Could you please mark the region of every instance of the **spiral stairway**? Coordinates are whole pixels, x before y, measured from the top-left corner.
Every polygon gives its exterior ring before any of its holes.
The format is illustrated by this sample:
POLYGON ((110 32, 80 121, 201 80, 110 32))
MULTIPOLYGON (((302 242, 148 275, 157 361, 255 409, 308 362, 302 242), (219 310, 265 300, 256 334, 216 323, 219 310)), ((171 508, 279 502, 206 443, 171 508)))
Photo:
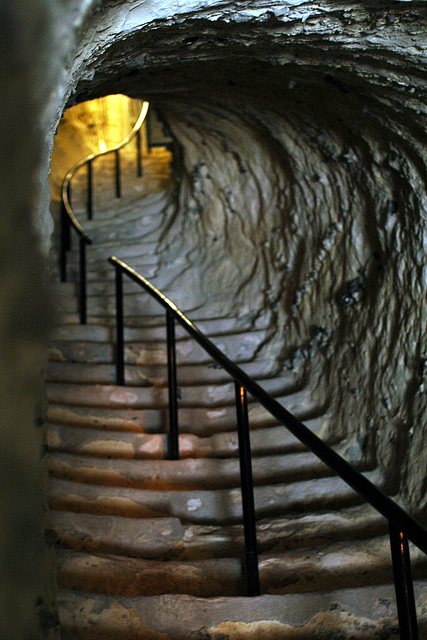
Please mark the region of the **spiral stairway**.
MULTIPOLYGON (((116 253, 179 303, 179 292, 173 292, 174 264, 159 272, 157 244, 172 212, 166 171, 167 151, 158 150, 145 159, 145 176, 137 180, 125 172, 122 200, 115 199, 110 188, 108 158, 100 168, 95 190, 96 214, 94 221, 85 221, 83 184, 72 186, 75 213, 95 242, 88 252, 88 324, 79 325, 75 284, 53 283, 59 311, 45 375, 49 403, 48 416, 50 539, 57 549, 59 613, 63 640, 197 640, 349 639, 398 638, 387 523, 256 403, 249 405, 262 596, 246 598, 242 559, 244 548, 233 385, 226 373, 216 366, 192 340, 179 331, 177 345, 181 460, 166 460, 167 395, 164 316, 154 302, 128 282, 125 291, 126 337, 126 387, 114 384, 114 323, 113 272, 106 259, 116 253)), ((363 466, 356 454, 334 439, 326 402, 319 407, 310 400, 303 356, 292 369, 276 367, 259 349, 268 331, 268 316, 252 323, 235 317, 211 318, 206 310, 192 313, 190 319, 228 355, 334 448, 352 457, 351 462, 381 487, 381 478, 375 468, 363 466)), ((427 560, 415 547, 412 552, 421 635, 425 634, 427 606, 423 577, 427 575, 427 560)))

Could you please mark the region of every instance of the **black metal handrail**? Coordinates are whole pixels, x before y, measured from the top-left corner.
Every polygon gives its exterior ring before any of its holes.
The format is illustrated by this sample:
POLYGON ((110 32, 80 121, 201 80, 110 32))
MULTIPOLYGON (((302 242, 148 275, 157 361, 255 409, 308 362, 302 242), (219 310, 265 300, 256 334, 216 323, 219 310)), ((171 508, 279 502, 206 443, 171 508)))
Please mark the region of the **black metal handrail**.
MULTIPOLYGON (((282 406, 206 337, 171 301, 147 280, 128 265, 114 256, 108 260, 116 268, 116 289, 118 317, 117 322, 117 384, 124 384, 123 292, 122 285, 122 274, 124 273, 154 297, 166 310, 168 328, 172 320, 176 320, 198 343, 235 381, 238 430, 241 467, 246 551, 246 570, 249 596, 259 593, 259 586, 252 474, 246 392, 258 401, 297 438, 388 520, 400 631, 402 640, 418 640, 417 622, 408 542, 408 538, 427 555, 427 531, 410 515, 362 474, 353 468, 348 462, 313 433, 299 420, 282 406)), ((169 436, 174 442, 170 449, 175 448, 178 456, 178 417, 172 419, 169 436)), ((173 406, 172 413, 177 415, 177 394, 168 392, 173 406)), ((170 364, 176 387, 176 365, 174 355, 170 364)), ((169 339, 175 340, 172 334, 169 339)))
POLYGON ((93 218, 93 169, 92 164, 95 159, 110 153, 115 153, 115 187, 116 197, 121 197, 121 179, 119 151, 129 143, 136 135, 137 139, 137 175, 142 176, 141 141, 140 131, 148 111, 149 103, 144 101, 138 118, 130 133, 120 143, 102 151, 90 154, 78 162, 68 171, 63 180, 61 188, 60 273, 61 282, 67 282, 67 253, 71 247, 71 229, 75 230, 79 239, 79 301, 80 323, 85 325, 87 320, 86 283, 86 245, 92 244, 92 240, 85 232, 75 216, 71 204, 71 181, 76 172, 83 166, 87 164, 87 196, 86 201, 88 220, 93 218))

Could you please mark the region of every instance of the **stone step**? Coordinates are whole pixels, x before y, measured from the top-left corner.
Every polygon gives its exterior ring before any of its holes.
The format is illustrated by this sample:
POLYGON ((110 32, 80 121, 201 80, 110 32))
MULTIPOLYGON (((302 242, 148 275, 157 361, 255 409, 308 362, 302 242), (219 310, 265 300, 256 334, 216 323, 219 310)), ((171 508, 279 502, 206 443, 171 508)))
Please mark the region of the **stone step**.
MULTIPOLYGON (((259 329, 271 327, 271 318, 269 313, 264 313, 258 316, 247 314, 240 317, 216 317, 212 314, 207 317, 204 312, 199 315, 195 313, 191 314, 190 318, 202 332, 208 335, 220 335, 224 333, 233 333, 237 331, 248 331, 252 329, 259 329)), ((126 329, 127 327, 142 329, 149 327, 165 327, 165 313, 161 313, 156 316, 147 316, 143 315, 134 317, 124 314, 125 319, 131 317, 135 320, 135 324, 125 325, 126 329)), ((56 320, 56 327, 69 327, 70 325, 81 326, 79 318, 77 314, 69 314, 65 313, 56 320)), ((115 323, 109 317, 90 315, 88 319, 87 325, 110 326, 115 323)), ((179 325, 176 325, 177 330, 179 325)))
MULTIPOLYGON (((51 476, 65 480, 109 486, 168 491, 184 490, 217 489, 240 487, 241 481, 239 460, 235 458, 228 459, 210 458, 185 458, 178 460, 152 459, 131 459, 120 457, 102 458, 64 453, 55 453, 47 455, 47 467, 51 476)), ((253 481, 255 485, 269 485, 313 479, 332 475, 332 471, 311 452, 298 452, 289 454, 252 457, 253 481)), ((353 467, 366 470, 366 465, 359 461, 353 460, 353 467)))
POLYGON ((117 430, 144 433, 154 433, 165 432, 165 412, 161 410, 115 410, 99 408, 85 407, 69 407, 62 405, 49 404, 47 412, 47 420, 51 423, 62 424, 86 428, 86 427, 104 430, 117 430))
MULTIPOLYGON (((44 378, 46 382, 60 382, 88 384, 101 384, 106 385, 115 384, 116 378, 115 364, 100 364, 73 362, 64 362, 51 360, 45 365, 44 378)), ((224 384, 230 380, 230 375, 218 365, 214 363, 202 365, 179 365, 177 372, 179 386, 193 386, 210 384, 224 384)), ((154 364, 149 366, 139 365, 125 365, 125 386, 167 386, 168 375, 166 365, 158 365, 154 364)), ((273 359, 252 361, 245 363, 241 362, 239 366, 249 375, 258 381, 278 375, 280 368, 273 359)), ((302 375, 302 363, 293 370, 283 370, 282 379, 294 380, 295 386, 302 375)))
MULTIPOLYGON (((109 262, 104 258, 98 261, 93 259, 87 272, 88 291, 96 291, 96 286, 105 285, 112 287, 115 280, 115 270, 109 262)), ((159 271, 159 258, 157 254, 143 255, 141 258, 133 259, 132 266, 142 275, 150 281, 155 278, 159 271)), ((124 278, 123 284, 125 292, 130 291, 134 291, 136 284, 131 282, 128 278, 124 278)), ((71 261, 70 265, 74 274, 78 275, 78 263, 75 257, 71 261)), ((73 281, 78 282, 76 276, 73 281)))
MULTIPOLYGON (((115 291, 115 270, 106 260, 104 264, 100 265, 99 268, 90 270, 87 274, 87 296, 99 295, 113 295, 115 291)), ((72 276, 67 283, 55 283, 53 290, 56 296, 71 297, 77 298, 79 294, 78 279, 79 274, 77 266, 71 260, 68 263, 72 276), (56 285, 60 284, 68 285, 60 287, 56 285)), ((155 278, 158 272, 158 268, 157 264, 144 264, 139 272, 146 278, 151 281, 155 278)), ((133 294, 138 291, 138 286, 128 278, 124 278, 123 283, 123 290, 125 294, 133 294)))
MULTIPOLYGON (((166 435, 158 433, 152 434, 89 428, 84 427, 48 424, 47 443, 51 452, 55 451, 83 456, 110 457, 133 459, 163 458, 167 449, 166 435)), ((179 438, 180 458, 238 457, 238 436, 236 431, 233 432, 219 433, 203 437, 192 434, 180 433, 179 438)), ((288 453, 303 450, 304 446, 283 426, 270 428, 251 430, 251 450, 253 456, 257 456, 288 453)), ((312 431, 320 437, 325 437, 328 421, 314 421, 312 431)), ((331 438, 326 440, 331 444, 331 438)))
MULTIPOLYGON (((148 294, 140 293, 137 289, 135 293, 124 295, 123 303, 126 310, 126 314, 132 316, 159 316, 163 308, 148 294)), ((114 296, 102 297, 104 296, 91 296, 88 288, 87 309, 87 314, 90 316, 102 317, 115 315, 115 300, 114 296)), ((58 314, 79 313, 79 307, 77 298, 67 297, 62 297, 55 300, 56 310, 58 314)), ((174 296, 174 303, 185 312, 189 312, 199 305, 188 300, 185 293, 174 296)), ((167 297, 171 298, 173 295, 168 292, 164 292, 167 297)))
MULTIPOLYGON (((398 638, 398 624, 393 585, 388 584, 371 587, 345 589, 319 593, 276 595, 263 595, 256 597, 201 598, 177 594, 140 597, 110 596, 61 590, 58 595, 62 640, 167 640, 271 640, 356 640, 389 639, 398 638)), ((427 629, 426 584, 422 581, 415 583, 421 638, 425 639, 427 629)))
MULTIPOLYGON (((167 427, 167 419, 166 412, 162 410, 120 409, 58 405, 52 403, 48 406, 47 419, 51 424, 61 424, 78 427, 112 431, 127 431, 145 433, 166 433, 167 427)), ((190 416, 182 408, 179 412, 179 427, 181 433, 191 433, 203 437, 222 432, 226 433, 233 432, 236 428, 236 418, 232 416, 224 416, 219 411, 210 412, 210 422, 205 424, 199 423, 193 423, 188 420, 190 416)), ((277 420, 268 415, 264 415, 254 408, 249 410, 250 421, 249 426, 252 432, 257 429, 264 430, 278 424, 277 420)), ((330 426, 327 414, 314 418, 305 417, 305 424, 315 430, 319 429, 321 433, 328 433, 330 426)), ((290 441, 297 441, 289 433, 290 441)), ((298 413, 298 407, 294 408, 294 414, 298 413)), ((300 419, 304 419, 303 413, 299 413, 300 419)), ((310 408, 306 407, 305 412, 309 414, 310 408)))
MULTIPOLYGON (((213 525, 182 524, 178 518, 129 518, 111 515, 102 515, 61 511, 52 511, 48 513, 49 527, 53 530, 59 546, 75 550, 152 559, 185 559, 189 560, 218 557, 235 557, 243 555, 245 546, 242 525, 217 526, 213 525)), ((339 542, 364 539, 385 535, 388 529, 387 521, 368 504, 340 510, 294 516, 267 518, 257 521, 257 545, 260 553, 283 554, 291 549, 323 546, 339 542)))
MULTIPOLYGON (((164 386, 147 386, 129 387, 113 385, 73 384, 57 382, 47 382, 45 386, 49 402, 60 404, 101 407, 132 408, 167 408, 169 403, 168 398, 168 389, 164 386)), ((178 398, 180 407, 221 408, 235 406, 235 386, 233 382, 224 384, 187 386, 183 384, 178 387, 178 398)), ((274 378, 267 378, 262 381, 262 387, 271 395, 286 403, 286 396, 293 394, 294 396, 299 397, 294 390, 301 387, 301 383, 293 374, 286 377, 274 378)), ((299 393, 303 394, 302 401, 307 402, 304 392, 299 393)))
MULTIPOLYGON (((241 489, 223 489, 200 491, 162 491, 110 486, 94 485, 55 478, 49 478, 49 508, 56 510, 140 518, 175 517, 184 522, 199 524, 234 524, 242 521, 241 489)), ((361 503, 359 496, 338 477, 325 477, 314 481, 303 481, 271 486, 255 486, 254 491, 257 518, 263 518, 289 514, 298 514, 304 511, 335 509, 352 506, 361 503)), ((382 480, 378 470, 363 474, 381 488, 382 480)))
MULTIPOLYGON (((160 290, 174 292, 176 288, 176 280, 179 273, 183 278, 186 265, 181 265, 181 259, 177 258, 166 266, 154 261, 146 262, 146 254, 142 252, 140 257, 125 257, 125 251, 110 250, 103 254, 105 264, 97 264, 95 269, 91 268, 91 263, 88 264, 87 293, 88 298, 96 297, 111 297, 115 295, 115 270, 108 261, 109 256, 116 255, 125 261, 130 263, 130 266, 147 279, 160 290)), ((137 295, 143 289, 124 274, 123 283, 123 291, 125 296, 137 295)), ((75 282, 78 282, 78 262, 75 257, 70 256, 69 264, 76 276, 75 282)), ((189 280, 186 286, 191 286, 191 280, 189 280)), ((79 293, 76 288, 75 296, 79 293)), ((172 298, 174 293, 169 294, 172 298)))
MULTIPOLYGON (((114 362, 115 339, 111 338, 111 342, 101 342, 94 340, 58 340, 49 348, 49 357, 53 360, 67 362, 109 363, 114 362)), ((212 339, 213 343, 229 358, 236 362, 246 362, 255 358, 258 351, 266 339, 268 333, 264 330, 236 334, 224 335, 212 339)), ((129 364, 158 364, 163 365, 167 364, 166 350, 163 342, 155 341, 140 342, 136 341, 126 341, 125 346, 125 361, 129 364)), ((176 358, 177 364, 205 364, 214 361, 211 357, 194 339, 181 337, 176 343, 176 358)), ((90 332, 93 327, 88 327, 86 331, 90 332)))
MULTIPOLYGON (((157 314, 128 314, 124 308, 125 326, 137 328, 149 326, 150 324, 154 326, 164 326, 165 322, 165 313, 160 310, 157 314)), ((204 307, 193 310, 187 311, 187 317, 196 324, 196 326, 202 330, 202 324, 214 321, 220 323, 222 319, 216 317, 214 312, 204 307)), ((111 314, 93 314, 88 314, 87 321, 87 325, 96 325, 115 326, 115 315, 111 314)), ((71 311, 69 310, 61 311, 57 309, 57 317, 62 325, 76 325, 80 324, 80 318, 77 310, 71 311)), ((245 331, 254 318, 252 314, 245 314, 239 319, 243 323, 241 328, 245 331)), ((258 325, 258 320, 253 328, 262 328, 269 324, 263 322, 258 325)), ((231 318, 225 318, 225 323, 230 323, 231 318)), ((214 333, 218 336, 221 331, 214 333)), ((209 331, 202 332, 209 334, 209 331)), ((265 314, 260 317, 264 318, 265 314)))
MULTIPOLYGON (((259 316, 253 317, 246 316, 240 317, 217 317, 201 318, 193 314, 191 319, 202 333, 208 337, 220 336, 230 334, 239 334, 262 330, 271 329, 272 324, 271 315, 267 312, 259 316)), ((62 340, 79 340, 91 337, 94 341, 99 334, 99 340, 103 340, 106 335, 114 335, 111 331, 111 324, 94 318, 90 324, 82 325, 77 321, 72 324, 61 317, 60 322, 52 331, 52 336, 62 340), (87 327, 96 327, 92 336, 91 329, 87 329, 87 327)), ((165 312, 159 315, 148 317, 140 316, 136 325, 125 326, 125 333, 136 338, 141 338, 149 332, 154 332, 153 337, 156 338, 155 331, 159 332, 157 339, 164 337, 166 332, 165 312)), ((176 321, 176 337, 189 335, 176 321)))
MULTIPOLYGON (((66 362, 110 363, 114 361, 115 340, 110 327, 100 332, 99 327, 87 326, 81 333, 94 338, 90 340, 56 340, 49 349, 49 356, 51 360, 66 362), (110 342, 100 341, 101 337, 107 338, 109 336, 110 342)), ((256 357, 257 352, 262 346, 267 337, 267 330, 261 329, 255 331, 243 333, 222 335, 213 337, 212 342, 229 358, 237 362, 246 362, 256 357)), ((166 350, 163 343, 157 340, 137 341, 128 340, 125 344, 125 359, 128 364, 167 364, 166 350)), ((214 361, 211 357, 193 338, 181 336, 176 342, 176 355, 177 363, 193 364, 195 363, 204 364, 214 361)), ((131 328, 127 334, 133 338, 139 331, 131 328)), ((81 331, 76 331, 77 336, 81 331)))
MULTIPOLYGON (((106 260, 114 254, 125 261, 149 255, 158 256, 159 248, 159 244, 157 240, 146 240, 143 236, 132 235, 131 239, 122 240, 113 240, 91 245, 88 248, 86 254, 88 269, 90 269, 92 264, 100 260, 106 260)), ((71 262, 78 259, 77 246, 74 253, 73 250, 69 253, 71 262)))
POLYGON ((215 597, 219 595, 239 595, 244 593, 241 576, 241 564, 239 559, 227 558, 192 561, 170 561, 166 562, 109 555, 96 555, 65 550, 57 550, 57 578, 59 587, 87 592, 113 594, 130 596, 157 595, 167 592, 194 595, 200 597, 215 597))
MULTIPOLYGON (((115 340, 115 327, 103 324, 78 324, 74 325, 66 324, 56 326, 50 333, 50 341, 55 342, 105 342, 110 343, 115 340)), ((208 338, 214 341, 226 336, 228 341, 234 339, 238 341, 245 338, 253 333, 259 334, 259 339, 263 339, 269 327, 266 321, 258 323, 254 326, 244 326, 237 319, 214 319, 210 322, 206 321, 196 324, 197 328, 208 338)), ((163 315, 161 323, 143 325, 138 327, 124 327, 124 341, 137 342, 145 341, 166 344, 166 326, 163 315)), ((180 324, 176 322, 175 330, 176 342, 185 340, 190 341, 194 340, 180 324)))
POLYGON ((99 244, 103 246, 115 245, 119 247, 118 252, 129 243, 129 238, 150 242, 154 241, 158 242, 167 223, 167 217, 166 213, 160 211, 155 215, 146 213, 142 207, 137 214, 134 210, 126 214, 126 217, 122 215, 115 216, 111 221, 102 223, 93 221, 93 224, 84 223, 85 230, 93 241, 94 246, 99 244), (127 238, 127 242, 122 240, 127 238))
MULTIPOLYGON (((107 554, 84 553, 65 549, 57 551, 58 587, 86 592, 113 595, 140 596, 170 593, 209 597, 244 595, 245 589, 241 558, 220 558, 197 560, 166 561, 107 554)), ((377 538, 332 544, 318 549, 290 549, 286 554, 260 555, 259 566, 261 592, 282 594, 327 591, 332 587, 341 589, 367 586, 392 582, 393 574, 388 535, 377 538)), ((414 551, 411 558, 414 578, 426 578, 427 559, 423 553, 414 551)))
POLYGON ((58 541, 58 546, 79 551, 95 552, 150 559, 164 559, 175 556, 176 549, 183 546, 185 531, 178 518, 164 518, 144 519, 77 513, 50 511, 48 515, 49 527, 58 541))
MULTIPOLYGON (((87 262, 87 283, 94 282, 111 281, 115 279, 114 269, 108 260, 113 254, 109 250, 106 255, 102 252, 98 257, 92 254, 87 262)), ((144 253, 133 256, 128 256, 129 261, 132 260, 132 267, 134 268, 145 277, 149 279, 153 277, 158 271, 159 265, 159 256, 157 251, 144 253)), ((67 257, 70 274, 74 274, 74 277, 69 279, 76 283, 78 282, 77 274, 79 273, 79 256, 77 251, 71 251, 67 257)), ((121 252, 117 257, 124 259, 124 253, 121 252)))
MULTIPOLYGON (((164 199, 166 194, 171 193, 170 171, 167 162, 163 160, 164 167, 160 167, 158 158, 154 159, 149 155, 144 155, 143 164, 144 176, 137 178, 133 157, 126 158, 126 151, 121 150, 121 170, 122 198, 115 198, 115 177, 113 164, 107 160, 109 156, 98 158, 93 163, 93 203, 94 219, 100 221, 115 215, 125 215, 135 207, 150 209, 150 201, 155 207, 155 196, 160 199, 164 199)), ((75 216, 81 221, 86 221, 87 216, 86 211, 86 169, 84 168, 73 176, 71 202, 75 216)), ((170 158, 170 154, 166 152, 170 158)))
MULTIPOLYGON (((77 216, 81 224, 84 225, 85 230, 89 235, 98 229, 102 229, 107 230, 115 226, 126 225, 131 221, 138 221, 148 218, 158 218, 171 207, 171 200, 173 196, 170 190, 166 190, 141 197, 136 203, 134 200, 128 201, 125 200, 116 202, 120 206, 101 211, 103 215, 99 214, 97 219, 87 220, 86 212, 81 209, 77 212, 77 216)), ((128 233, 119 237, 125 240, 129 237, 128 233)))
MULTIPOLYGON (((54 423, 82 426, 91 426, 95 428, 120 429, 153 433, 158 431, 165 432, 168 421, 166 408, 154 409, 142 409, 134 407, 124 408, 117 402, 107 408, 103 406, 96 407, 51 403, 48 410, 48 421, 54 423)), ((236 412, 234 407, 210 408, 180 408, 178 413, 179 427, 181 433, 193 433, 197 435, 204 436, 219 432, 235 431, 236 427, 236 412)), ((302 392, 286 396, 284 407, 300 420, 309 421, 323 417, 326 413, 326 407, 312 401, 309 394, 302 392)), ((260 429, 279 425, 278 421, 263 407, 249 402, 248 411, 250 429, 260 429)), ((131 387, 122 398, 124 399, 135 388, 131 387)))
MULTIPOLYGON (((58 341, 48 349, 48 356, 50 360, 57 362, 100 364, 109 364, 115 362, 115 342, 107 343, 80 341, 58 341)), ((154 341, 148 342, 129 342, 125 343, 125 364, 134 365, 163 366, 167 365, 167 357, 164 345, 154 341)), ((184 364, 191 365, 207 365, 214 362, 207 352, 196 343, 191 344, 188 340, 181 340, 176 342, 177 367, 184 364)), ((247 362, 255 356, 256 348, 252 349, 250 344, 239 343, 229 347, 227 351, 239 354, 236 358, 239 362, 247 362)))

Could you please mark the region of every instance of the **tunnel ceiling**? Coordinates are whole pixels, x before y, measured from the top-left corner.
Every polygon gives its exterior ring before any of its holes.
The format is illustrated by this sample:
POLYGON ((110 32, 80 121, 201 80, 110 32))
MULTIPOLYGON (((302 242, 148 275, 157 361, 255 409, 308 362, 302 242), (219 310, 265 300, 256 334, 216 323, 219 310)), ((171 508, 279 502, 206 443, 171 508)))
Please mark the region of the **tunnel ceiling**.
POLYGON ((427 9, 425 1, 367 1, 268 2, 260 1, 148 4, 135 1, 102 3, 82 33, 81 47, 73 67, 69 104, 116 92, 150 99, 166 119, 181 151, 175 158, 176 184, 168 223, 158 249, 166 268, 177 264, 172 286, 186 309, 209 314, 236 314, 253 319, 268 316, 271 330, 264 352, 291 367, 294 358, 305 357, 313 393, 327 402, 337 430, 364 451, 374 450, 383 468, 390 470, 403 455, 402 478, 410 504, 425 507, 423 485, 427 463, 424 443, 427 425, 414 431, 413 424, 424 425, 427 411, 423 382, 425 377, 426 275, 426 151, 427 9))
POLYGON ((427 13, 423 2, 343 2, 253 2, 221 3, 189 13, 180 12, 174 16, 127 28, 123 6, 131 16, 143 3, 115 3, 106 14, 110 23, 108 28, 98 17, 89 41, 76 65, 82 75, 71 100, 77 101, 116 91, 152 97, 178 93, 202 95, 218 93, 224 102, 247 99, 283 109, 283 99, 292 100, 292 89, 299 85, 306 99, 310 99, 310 91, 334 96, 333 89, 346 94, 374 94, 379 101, 389 99, 397 103, 406 90, 424 103, 427 58, 425 48, 427 13))

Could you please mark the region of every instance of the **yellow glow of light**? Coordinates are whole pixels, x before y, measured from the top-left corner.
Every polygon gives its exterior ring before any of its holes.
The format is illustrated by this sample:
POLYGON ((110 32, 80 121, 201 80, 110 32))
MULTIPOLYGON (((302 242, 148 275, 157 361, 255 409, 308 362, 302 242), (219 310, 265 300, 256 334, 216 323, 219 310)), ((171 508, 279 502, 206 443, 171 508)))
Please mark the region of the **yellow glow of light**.
POLYGON ((104 140, 99 140, 98 145, 98 150, 102 152, 106 150, 106 144, 104 140))

